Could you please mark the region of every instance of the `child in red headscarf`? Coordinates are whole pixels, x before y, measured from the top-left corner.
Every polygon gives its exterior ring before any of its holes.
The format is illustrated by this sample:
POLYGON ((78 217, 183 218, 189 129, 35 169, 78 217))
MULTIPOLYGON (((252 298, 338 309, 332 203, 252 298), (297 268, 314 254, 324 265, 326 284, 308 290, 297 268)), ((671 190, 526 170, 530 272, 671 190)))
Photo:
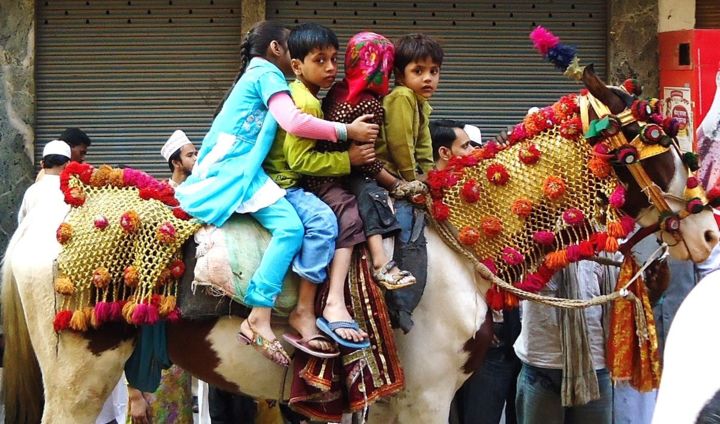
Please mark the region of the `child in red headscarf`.
MULTIPOLYGON (((349 39, 345 57, 345 78, 333 86, 323 101, 323 110, 326 118, 342 122, 352 122, 356 117, 368 114, 375 115, 371 122, 382 126, 384 119, 382 97, 389 92, 389 77, 393 69, 394 47, 390 41, 381 35, 370 32, 361 32, 349 39)), ((388 190, 399 192, 407 192, 408 186, 385 170, 380 160, 374 160, 372 163, 354 168, 349 178, 335 179, 308 177, 307 183, 311 190, 329 183, 341 184, 350 190, 356 197, 374 268, 374 278, 389 291, 414 284, 416 280, 409 272, 398 269, 393 260, 389 260, 383 249, 382 241, 383 237, 393 236, 401 230, 389 203, 388 190)), ((342 143, 319 142, 315 147, 326 151, 337 150, 347 150, 350 143, 358 143, 352 139, 342 143)))

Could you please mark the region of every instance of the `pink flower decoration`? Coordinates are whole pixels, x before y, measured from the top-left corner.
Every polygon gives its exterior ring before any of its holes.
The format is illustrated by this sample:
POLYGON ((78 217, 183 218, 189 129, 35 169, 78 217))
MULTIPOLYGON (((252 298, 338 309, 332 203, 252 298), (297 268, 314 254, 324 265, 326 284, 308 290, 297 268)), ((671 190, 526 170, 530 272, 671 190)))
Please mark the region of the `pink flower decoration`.
POLYGON ((569 225, 575 225, 579 224, 583 222, 585 217, 583 213, 580 209, 576 208, 569 208, 563 212, 563 220, 569 225))
POLYGON ((513 266, 521 264, 524 260, 524 256, 517 250, 511 247, 505 247, 502 251, 502 259, 508 264, 513 266))
POLYGON ((621 208, 624 204, 626 200, 626 190, 622 185, 618 185, 613 192, 609 198, 609 202, 611 206, 617 209, 621 208))
POLYGON ((94 221, 94 225, 97 229, 102 230, 104 230, 109 224, 109 223, 106 217, 102 215, 99 215, 95 217, 94 221))
POLYGON ((497 274, 498 271, 494 261, 490 258, 486 258, 485 260, 479 261, 488 268, 493 274, 497 274))
POLYGON ((550 231, 546 231, 538 231, 533 234, 533 240, 537 243, 541 245, 552 245, 554 241, 555 237, 554 233, 550 231))

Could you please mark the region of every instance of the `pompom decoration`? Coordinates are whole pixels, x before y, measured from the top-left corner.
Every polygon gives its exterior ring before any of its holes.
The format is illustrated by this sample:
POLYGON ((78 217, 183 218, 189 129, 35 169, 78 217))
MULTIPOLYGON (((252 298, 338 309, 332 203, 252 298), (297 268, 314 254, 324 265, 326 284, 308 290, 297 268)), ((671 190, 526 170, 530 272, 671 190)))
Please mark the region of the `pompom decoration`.
POLYGON ((499 289, 495 284, 486 292, 486 301, 489 307, 497 311, 502 310, 504 303, 503 293, 499 289))
POLYGON ((687 211, 693 214, 696 214, 702 212, 704 208, 704 205, 701 199, 697 198, 693 198, 688 201, 686 207, 687 211))
POLYGON ((607 177, 611 174, 612 168, 608 161, 598 157, 592 157, 588 162, 588 168, 592 174, 598 178, 603 179, 607 177))
POLYGON ((548 176, 545 180, 543 186, 543 192, 548 199, 553 200, 557 200, 561 198, 565 193, 566 188, 564 180, 562 178, 554 176, 548 176))
POLYGON ((463 244, 468 246, 473 245, 478 242, 481 236, 479 231, 475 228, 470 226, 466 226, 461 229, 458 237, 459 241, 463 244))
POLYGON ((509 265, 513 266, 521 264, 524 260, 524 256, 517 250, 511 247, 505 247, 502 251, 502 259, 509 265))
POLYGON ((490 272, 496 275, 498 271, 495 263, 491 258, 487 258, 479 262, 487 267, 490 272))
POLYGON ((70 321, 73 315, 73 312, 69 310, 60 310, 56 315, 53 324, 54 331, 59 333, 60 332, 68 329, 69 327, 70 321))
POLYGON ((533 204, 529 199, 525 198, 519 198, 514 201, 511 207, 512 214, 513 213, 521 218, 526 219, 532 212, 533 204))
POLYGON ((693 172, 697 171, 699 168, 699 162, 697 154, 693 152, 687 152, 683 154, 683 161, 688 168, 693 172))
POLYGON ((536 243, 541 245, 548 246, 553 244, 555 239, 555 235, 552 231, 541 230, 543 231, 538 231, 533 234, 533 239, 536 243))
POLYGON ((131 265, 126 267, 123 273, 123 280, 125 285, 131 288, 137 287, 139 280, 139 273, 136 267, 131 265))
POLYGON ((64 295, 69 296, 75 293, 75 287, 69 277, 65 276, 60 276, 56 278, 54 286, 57 293, 64 295))
POLYGON ((562 216, 565 223, 572 226, 577 225, 583 222, 585 218, 583 213, 580 209, 576 208, 568 208, 563 212, 562 216))
POLYGON ((625 90, 630 94, 636 96, 640 96, 642 93, 642 88, 640 85, 638 80, 634 79, 626 79, 623 83, 622 85, 625 90))
POLYGON ((131 210, 124 213, 120 218, 120 224, 123 229, 126 233, 133 233, 137 231, 139 227, 140 223, 140 219, 138 215, 135 211, 131 210))
POLYGON ((109 223, 106 217, 102 215, 97 215, 94 220, 94 227, 100 230, 104 230, 109 224, 109 223))
POLYGON ((160 225, 156 231, 156 239, 162 243, 166 244, 170 244, 174 242, 176 238, 176 231, 174 226, 169 222, 165 222, 160 225))
POLYGON ((541 26, 537 26, 530 34, 529 36, 533 43, 534 48, 541 54, 544 56, 548 55, 549 51, 560 43, 560 38, 556 36, 551 32, 545 28, 541 26))
POLYGON ((518 155, 521 162, 527 165, 532 165, 537 163, 540 159, 541 153, 535 144, 530 144, 519 148, 518 155))
POLYGON ((680 128, 680 124, 678 120, 671 117, 667 117, 663 120, 662 124, 664 131, 668 136, 672 137, 676 137, 678 133, 680 128))
POLYGON ((620 209, 625 203, 626 199, 626 190, 622 185, 618 185, 610 196, 609 201, 610 205, 616 209, 620 209))
POLYGON ((439 221, 446 221, 449 217, 450 211, 449 207, 440 200, 434 200, 432 206, 432 216, 439 221))
POLYGON ((503 230, 503 226, 501 221, 496 217, 492 216, 488 216, 481 219, 481 226, 482 230, 486 237, 493 238, 500 234, 503 230))
POLYGON ((178 259, 176 259, 171 263, 170 268, 169 268, 173 277, 173 278, 178 279, 182 277, 185 271, 185 265, 183 261, 178 259))
POLYGON ((582 134, 582 123, 580 117, 576 117, 563 122, 560 127, 560 134, 563 138, 576 141, 579 139, 582 134))
POLYGON ((476 180, 472 179, 463 184, 460 195, 463 200, 468 203, 474 203, 478 201, 480 197, 480 187, 476 180))
POLYGON ((623 215, 620 220, 621 225, 623 229, 625 236, 629 234, 634 230, 635 226, 635 221, 631 216, 627 215, 623 215))
POLYGON ((191 219, 191 216, 181 208, 179 207, 175 207, 177 208, 173 208, 172 212, 175 217, 182 220, 187 220, 191 219))
POLYGON ((73 233, 73 229, 71 225, 67 223, 61 223, 56 232, 56 237, 57 241, 61 244, 66 244, 72 237, 73 233))
POLYGON ((106 267, 101 266, 96 269, 93 274, 91 278, 92 284, 97 288, 101 289, 107 287, 111 281, 111 277, 109 271, 106 267))
POLYGON ((494 163, 489 166, 486 172, 488 180, 493 184, 500 186, 504 185, 508 182, 509 178, 509 174, 507 170, 503 165, 498 163, 494 163))
POLYGON ((698 178, 694 176, 689 176, 686 182, 686 187, 689 189, 693 189, 697 187, 698 187, 700 182, 698 178))

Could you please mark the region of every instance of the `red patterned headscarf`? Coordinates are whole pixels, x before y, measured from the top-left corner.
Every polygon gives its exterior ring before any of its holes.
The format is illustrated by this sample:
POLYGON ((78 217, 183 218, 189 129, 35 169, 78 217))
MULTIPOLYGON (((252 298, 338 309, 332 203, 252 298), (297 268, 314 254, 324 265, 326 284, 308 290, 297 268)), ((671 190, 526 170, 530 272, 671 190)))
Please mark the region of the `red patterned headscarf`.
POLYGON ((388 94, 390 74, 393 68, 395 48, 393 44, 384 36, 371 32, 362 32, 353 36, 348 43, 345 58, 345 79, 348 89, 346 101, 350 103, 355 103, 360 93, 367 90, 381 96, 388 94))

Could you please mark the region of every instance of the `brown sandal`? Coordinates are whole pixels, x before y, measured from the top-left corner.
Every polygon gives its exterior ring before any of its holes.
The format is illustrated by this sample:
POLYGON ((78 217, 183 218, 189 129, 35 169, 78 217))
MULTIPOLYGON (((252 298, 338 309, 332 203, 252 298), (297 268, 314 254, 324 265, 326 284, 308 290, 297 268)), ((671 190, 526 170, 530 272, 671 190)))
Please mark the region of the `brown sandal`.
POLYGON ((270 341, 255 331, 248 322, 248 327, 252 333, 251 338, 242 333, 242 328, 238 335, 238 340, 243 344, 252 346, 266 358, 281 366, 288 367, 291 359, 281 344, 277 339, 270 341), (277 358, 276 354, 280 354, 281 358, 277 358))
POLYGON ((396 261, 391 260, 378 270, 373 272, 373 276, 377 283, 381 285, 388 290, 395 290, 415 284, 416 279, 410 272, 402 270, 395 274, 390 274, 390 270, 396 266, 396 261))

